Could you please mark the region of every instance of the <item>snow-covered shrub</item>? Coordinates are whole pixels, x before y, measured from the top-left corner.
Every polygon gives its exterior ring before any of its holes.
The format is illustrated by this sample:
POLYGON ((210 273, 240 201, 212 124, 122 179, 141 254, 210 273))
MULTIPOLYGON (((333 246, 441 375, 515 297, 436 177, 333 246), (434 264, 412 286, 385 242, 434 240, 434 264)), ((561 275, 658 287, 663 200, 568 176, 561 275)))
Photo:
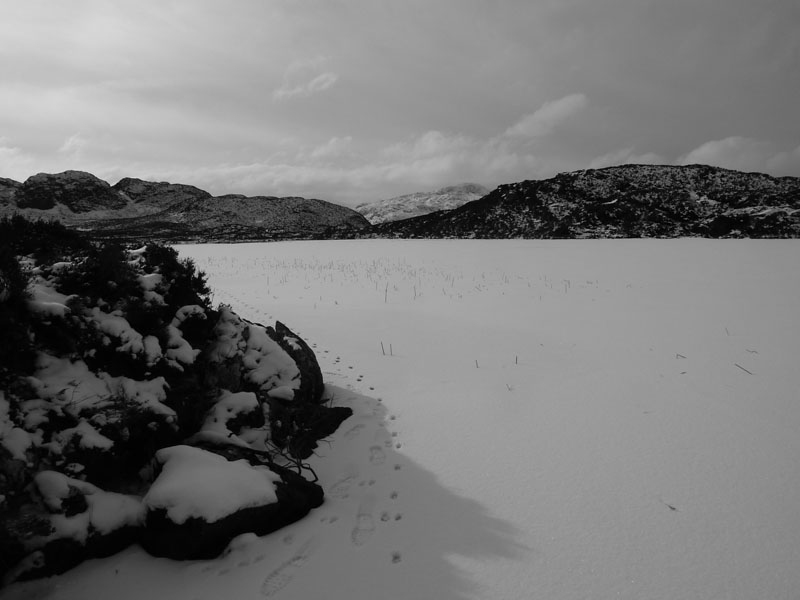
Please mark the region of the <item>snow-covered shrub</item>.
MULTIPOLYGON (((162 469, 156 459, 164 449, 192 443, 214 456, 215 469, 229 471, 226 461, 249 461, 254 467, 238 469, 240 475, 280 480, 277 505, 260 506, 258 515, 235 511, 213 526, 215 542, 202 551, 209 554, 226 545, 228 536, 254 530, 253 518, 260 519, 258 531, 265 532, 297 519, 321 502, 321 490, 297 474, 309 469, 304 463, 320 438, 330 434, 350 414, 349 409, 332 409, 319 404, 323 386, 318 365, 311 349, 287 329, 265 327, 242 320, 230 307, 211 308, 205 276, 172 249, 150 244, 133 250, 113 244, 70 242, 72 234, 57 228, 53 252, 13 235, 0 239, 0 321, 5 338, 0 350, 0 576, 7 580, 64 571, 83 559, 117 550, 142 536, 150 541, 149 551, 166 556, 157 546, 163 538, 184 546, 182 530, 144 535, 152 519, 130 518, 117 529, 106 522, 109 506, 134 516, 138 503, 124 494, 146 495, 162 469)), ((190 556, 191 548, 174 547, 167 554, 174 557, 190 556)), ((24 223, 21 230, 46 232, 47 225, 24 223)))
POLYGON ((197 270, 195 265, 191 259, 179 259, 177 251, 173 248, 156 244, 148 244, 143 255, 145 267, 149 272, 158 273, 161 277, 161 282, 170 282, 161 292, 167 305, 172 306, 200 305, 207 309, 210 305, 208 298, 210 291, 204 273, 197 270))

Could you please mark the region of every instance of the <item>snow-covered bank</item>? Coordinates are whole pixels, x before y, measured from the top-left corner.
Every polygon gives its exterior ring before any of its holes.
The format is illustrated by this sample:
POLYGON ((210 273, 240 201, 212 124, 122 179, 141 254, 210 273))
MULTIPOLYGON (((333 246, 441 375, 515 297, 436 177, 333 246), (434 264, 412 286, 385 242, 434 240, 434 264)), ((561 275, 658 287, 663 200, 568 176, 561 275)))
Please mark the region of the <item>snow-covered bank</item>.
POLYGON ((800 589, 800 521, 795 514, 800 494, 800 371, 800 321, 795 314, 800 291, 800 244, 794 241, 686 241, 355 241, 179 247, 208 273, 217 302, 229 302, 244 317, 267 323, 277 317, 314 346, 336 402, 354 407, 355 413, 320 451, 315 465, 329 499, 305 520, 260 540, 243 540, 228 557, 212 562, 174 563, 150 558, 136 550, 84 565, 62 577, 10 589, 11 594, 38 589, 60 598, 142 597, 179 598, 370 598, 794 598, 800 589))

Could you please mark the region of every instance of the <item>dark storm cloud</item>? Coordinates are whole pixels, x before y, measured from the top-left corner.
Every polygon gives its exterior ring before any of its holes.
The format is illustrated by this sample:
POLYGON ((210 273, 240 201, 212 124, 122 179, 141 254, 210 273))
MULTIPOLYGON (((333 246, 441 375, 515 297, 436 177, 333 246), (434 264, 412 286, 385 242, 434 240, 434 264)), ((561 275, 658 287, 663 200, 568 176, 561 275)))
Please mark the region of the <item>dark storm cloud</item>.
POLYGON ((238 1, 120 1, 78 0, 67 3, 35 1, 10 4, 0 26, 3 81, 0 85, 0 176, 23 179, 36 172, 81 168, 112 181, 126 175, 191 183, 216 192, 307 195, 351 203, 468 180, 488 184, 549 176, 558 171, 628 162, 706 162, 734 168, 800 175, 800 122, 795 115, 800 89, 800 9, 795 1, 629 0, 452 0, 393 2, 386 0, 238 1))

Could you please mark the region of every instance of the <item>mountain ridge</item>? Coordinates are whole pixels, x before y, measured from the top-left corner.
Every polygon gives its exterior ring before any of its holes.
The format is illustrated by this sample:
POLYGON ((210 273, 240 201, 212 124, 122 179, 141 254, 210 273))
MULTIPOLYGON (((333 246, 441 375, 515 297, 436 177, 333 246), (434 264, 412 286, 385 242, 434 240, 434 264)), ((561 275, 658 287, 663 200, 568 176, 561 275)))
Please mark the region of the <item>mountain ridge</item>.
MULTIPOLYGON (((800 237, 800 178, 741 172, 704 165, 622 165, 561 173, 551 178, 504 184, 477 198, 446 208, 408 218, 371 224, 364 215, 352 209, 318 199, 230 194, 215 196, 192 185, 147 181, 126 176, 113 186, 89 173, 78 171, 35 175, 22 182, 0 177, 0 216, 17 214, 54 220, 101 238, 182 242, 237 241, 370 237, 431 238, 596 238, 645 237, 800 237)), ((441 197, 457 192, 476 195, 485 188, 472 184, 462 184, 427 193, 408 194, 384 201, 387 215, 422 205, 448 206, 441 197)))
POLYGON ((483 197, 453 210, 373 226, 371 233, 377 237, 441 238, 513 238, 700 237, 800 237, 800 177, 775 177, 760 173, 747 173, 702 165, 675 166, 669 165, 623 165, 562 173, 545 180, 530 180, 502 185, 483 197))
POLYGON ((238 241, 309 238, 350 235, 370 225, 358 211, 322 200, 297 197, 251 196, 232 194, 217 196, 191 185, 147 181, 126 176, 113 186, 91 174, 81 171, 65 171, 57 174, 38 173, 21 182, 5 178, 0 179, 0 215, 21 214, 28 217, 59 221, 70 227, 86 231, 97 237, 181 241, 238 241))

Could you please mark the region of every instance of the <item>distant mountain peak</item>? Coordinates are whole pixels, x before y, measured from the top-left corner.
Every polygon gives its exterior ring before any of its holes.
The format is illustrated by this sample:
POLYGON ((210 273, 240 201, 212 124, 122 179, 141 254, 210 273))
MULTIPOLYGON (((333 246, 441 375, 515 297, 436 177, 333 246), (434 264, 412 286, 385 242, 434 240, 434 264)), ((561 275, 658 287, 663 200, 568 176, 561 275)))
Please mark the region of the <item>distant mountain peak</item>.
POLYGON ((428 214, 437 211, 455 209, 467 203, 480 198, 489 193, 488 189, 478 184, 470 183, 463 183, 446 187, 430 192, 418 192, 358 205, 356 209, 362 214, 373 224, 388 222, 428 214))

